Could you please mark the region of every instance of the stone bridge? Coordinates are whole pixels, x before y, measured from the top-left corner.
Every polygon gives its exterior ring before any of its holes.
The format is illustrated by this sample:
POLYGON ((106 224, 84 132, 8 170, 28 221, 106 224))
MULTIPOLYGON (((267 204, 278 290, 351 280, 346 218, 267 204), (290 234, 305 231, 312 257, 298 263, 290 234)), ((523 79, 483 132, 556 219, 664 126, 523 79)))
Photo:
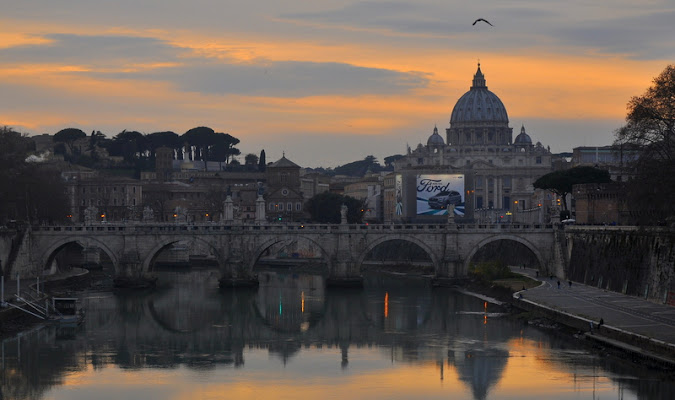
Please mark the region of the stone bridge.
POLYGON ((564 276, 564 255, 557 239, 560 232, 550 225, 520 225, 516 224, 476 225, 445 224, 331 225, 326 224, 290 225, 234 225, 200 224, 190 225, 164 224, 102 224, 96 225, 42 226, 34 227, 22 237, 18 254, 5 275, 28 277, 41 275, 51 268, 57 254, 69 244, 76 243, 86 249, 95 248, 108 256, 118 277, 144 277, 152 271, 153 264, 159 253, 177 243, 186 241, 192 245, 206 247, 219 266, 223 282, 227 285, 254 280, 253 267, 262 255, 275 244, 302 239, 321 251, 320 256, 326 268, 329 282, 359 281, 363 264, 371 250, 384 243, 394 240, 401 240, 415 244, 425 251, 434 267, 435 275, 440 280, 466 277, 472 257, 484 246, 492 242, 504 240, 522 244, 536 259, 542 272, 564 276))

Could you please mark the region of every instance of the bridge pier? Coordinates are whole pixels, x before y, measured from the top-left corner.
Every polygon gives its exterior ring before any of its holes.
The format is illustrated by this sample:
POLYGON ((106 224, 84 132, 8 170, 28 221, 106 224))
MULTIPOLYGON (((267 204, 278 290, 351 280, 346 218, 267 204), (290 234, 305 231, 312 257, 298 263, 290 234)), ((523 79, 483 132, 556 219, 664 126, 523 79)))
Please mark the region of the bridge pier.
POLYGON ((221 277, 219 280, 219 288, 250 288, 257 287, 259 283, 257 275, 253 274, 250 268, 245 268, 245 263, 240 260, 226 261, 221 269, 221 277))
POLYGON ((137 252, 125 252, 120 259, 120 260, 116 269, 116 275, 114 279, 115 287, 138 288, 153 287, 157 279, 157 278, 149 274, 144 270, 142 262, 137 252))
POLYGON ((326 287, 360 288, 363 288, 363 278, 359 272, 359 265, 358 267, 354 261, 333 261, 333 268, 330 268, 331 273, 326 279, 326 287))
POLYGON ((432 280, 432 286, 440 286, 444 287, 453 286, 463 279, 463 274, 461 273, 463 266, 463 261, 459 259, 446 259, 441 261, 440 265, 436 269, 436 274, 432 280))

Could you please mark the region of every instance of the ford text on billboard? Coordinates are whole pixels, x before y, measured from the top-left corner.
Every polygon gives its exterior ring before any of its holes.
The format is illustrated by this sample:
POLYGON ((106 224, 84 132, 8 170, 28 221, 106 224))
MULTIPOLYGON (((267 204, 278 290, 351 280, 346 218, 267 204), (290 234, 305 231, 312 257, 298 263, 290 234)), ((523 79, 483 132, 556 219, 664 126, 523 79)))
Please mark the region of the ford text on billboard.
POLYGON ((464 215, 464 174, 443 174, 441 175, 418 175, 416 183, 417 197, 417 215, 447 215, 448 206, 453 205, 455 214, 460 216, 464 215))

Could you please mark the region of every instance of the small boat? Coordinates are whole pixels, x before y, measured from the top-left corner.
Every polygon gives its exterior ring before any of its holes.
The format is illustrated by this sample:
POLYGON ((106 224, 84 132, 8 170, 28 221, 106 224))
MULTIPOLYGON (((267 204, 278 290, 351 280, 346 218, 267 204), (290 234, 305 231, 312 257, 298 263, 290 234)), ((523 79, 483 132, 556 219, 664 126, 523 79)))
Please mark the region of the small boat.
POLYGON ((82 323, 84 316, 84 311, 81 307, 79 298, 54 297, 52 300, 53 315, 50 316, 50 320, 58 323, 63 326, 76 326, 82 323))

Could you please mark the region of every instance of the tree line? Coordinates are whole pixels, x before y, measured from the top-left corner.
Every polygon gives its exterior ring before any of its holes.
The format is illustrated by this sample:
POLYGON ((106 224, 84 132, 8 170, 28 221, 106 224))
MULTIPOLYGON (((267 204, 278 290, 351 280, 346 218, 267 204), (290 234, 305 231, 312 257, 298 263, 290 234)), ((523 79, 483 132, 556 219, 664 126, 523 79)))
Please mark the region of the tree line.
MULTIPOLYGON (((109 138, 99 131, 93 131, 88 135, 80 129, 74 128, 68 128, 61 130, 54 135, 55 149, 56 154, 63 154, 66 160, 77 164, 94 167, 102 161, 97 148, 105 149, 110 157, 122 157, 126 165, 136 165, 143 169, 153 167, 157 149, 161 147, 167 147, 174 150, 176 159, 180 160, 201 161, 213 161, 228 164, 232 163, 241 152, 236 146, 240 143, 239 139, 227 133, 217 132, 208 127, 203 126, 190 129, 181 135, 171 131, 165 131, 146 134, 136 131, 130 131, 124 130, 113 137, 109 138), (89 137, 85 148, 80 144, 89 137)), ((260 161, 256 155, 247 155, 246 162, 260 161)))

